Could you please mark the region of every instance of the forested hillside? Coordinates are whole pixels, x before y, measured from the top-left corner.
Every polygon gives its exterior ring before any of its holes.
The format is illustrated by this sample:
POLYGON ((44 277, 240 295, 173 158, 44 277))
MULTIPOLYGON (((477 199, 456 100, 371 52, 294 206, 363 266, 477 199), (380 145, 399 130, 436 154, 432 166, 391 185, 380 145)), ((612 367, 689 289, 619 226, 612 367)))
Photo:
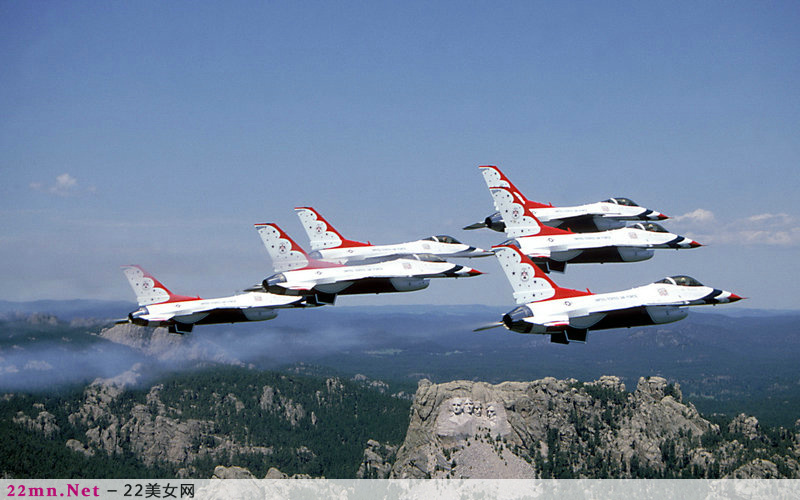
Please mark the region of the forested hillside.
POLYGON ((202 370, 168 377, 161 383, 144 388, 128 389, 124 378, 101 380, 80 391, 58 396, 30 395, 6 395, 0 403, 0 471, 13 477, 211 477, 216 465, 246 467, 262 478, 271 466, 289 474, 335 477, 355 477, 369 439, 400 445, 406 432, 410 401, 376 391, 365 382, 258 371, 240 367, 207 367, 202 370))

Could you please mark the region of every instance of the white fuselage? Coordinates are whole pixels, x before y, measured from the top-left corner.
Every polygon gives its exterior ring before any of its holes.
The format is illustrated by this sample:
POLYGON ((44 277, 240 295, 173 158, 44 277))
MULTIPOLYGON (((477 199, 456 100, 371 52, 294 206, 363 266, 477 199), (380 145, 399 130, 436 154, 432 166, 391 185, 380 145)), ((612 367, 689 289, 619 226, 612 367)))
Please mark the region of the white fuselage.
POLYGON ((637 206, 631 206, 621 205, 609 202, 596 202, 577 206, 558 207, 531 208, 531 210, 538 219, 543 222, 548 222, 585 216, 590 216, 622 220, 654 220, 659 219, 659 213, 637 206))
POLYGON ((418 254, 428 254, 443 257, 476 257, 493 255, 492 253, 461 243, 446 243, 428 240, 415 240, 417 241, 395 244, 343 247, 318 249, 310 254, 311 258, 342 264, 371 258, 418 254))
MULTIPOLYGON (((496 166, 481 166, 480 169, 487 187, 492 192, 499 189, 509 192, 510 197, 507 202, 518 204, 531 212, 541 222, 554 227, 570 227, 575 231, 587 231, 615 229, 623 225, 622 221, 639 220, 658 220, 668 218, 662 214, 636 205, 632 200, 625 198, 611 198, 607 200, 583 205, 554 207, 530 201, 524 196, 496 166)), ((483 225, 497 231, 504 231, 505 219, 507 215, 495 200, 494 204, 499 213, 493 214, 486 218, 483 224, 468 226, 472 230, 483 225)))
POLYGON ((470 268, 446 262, 434 262, 409 258, 396 259, 366 264, 357 264, 333 267, 307 268, 285 271, 264 280, 263 287, 274 293, 303 294, 318 292, 330 294, 365 293, 375 293, 395 291, 410 291, 428 287, 427 278, 448 277, 463 277, 481 274, 470 268), (360 282, 362 286, 352 287, 360 282))
POLYGON ((654 283, 618 292, 586 295, 527 303, 504 316, 504 322, 507 328, 523 333, 549 333, 569 328, 585 330, 667 323, 683 319, 688 313, 683 306, 723 303, 737 301, 738 297, 728 292, 704 286, 682 286, 664 283, 654 283))
POLYGON ((277 314, 274 308, 291 307, 300 302, 301 298, 261 292, 248 292, 227 297, 169 302, 144 306, 130 315, 131 321, 137 324, 148 326, 160 326, 174 322, 186 324, 206 323, 222 323, 244 321, 260 321, 274 318, 277 314))
POLYGON ((592 258, 590 250, 616 248, 620 259, 616 261, 627 262, 645 260, 653 256, 653 249, 680 248, 689 248, 699 245, 688 238, 666 232, 654 232, 632 227, 599 232, 560 234, 540 236, 536 235, 517 237, 515 241, 523 253, 532 257, 543 257, 562 262, 567 262, 574 259, 583 262, 607 262, 608 258, 598 254, 597 258, 592 258), (579 260, 580 255, 585 258, 579 260))

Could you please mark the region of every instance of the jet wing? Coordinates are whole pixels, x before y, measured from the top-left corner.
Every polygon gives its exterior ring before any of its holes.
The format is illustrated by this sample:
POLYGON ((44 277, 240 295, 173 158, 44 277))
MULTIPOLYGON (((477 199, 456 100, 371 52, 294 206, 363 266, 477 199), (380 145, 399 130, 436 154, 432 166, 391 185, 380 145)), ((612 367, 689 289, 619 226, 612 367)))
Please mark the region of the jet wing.
MULTIPOLYGON (((274 286, 278 286, 287 290, 298 291, 307 291, 312 289, 312 288, 320 283, 320 281, 313 280, 315 281, 288 281, 276 283, 274 286)), ((263 291, 262 287, 259 291, 263 291)))
POLYGON ((692 305, 693 301, 687 300, 674 300, 669 302, 663 301, 649 301, 642 304, 643 307, 652 306, 677 306, 675 307, 692 305))
MULTIPOLYGON (((562 215, 555 218, 563 222, 556 227, 562 229, 569 229, 576 232, 593 231, 597 231, 597 225, 595 221, 595 215, 579 214, 580 215, 562 215)), ((599 216, 602 214, 595 214, 599 216)))
POLYGON ((175 317, 174 313, 173 315, 150 316, 146 316, 147 321, 154 322, 164 322, 173 320, 175 317))
POLYGON ((559 327, 565 327, 569 326, 569 316, 566 314, 554 314, 552 315, 531 317, 523 319, 524 321, 533 324, 556 328, 559 327))
POLYGON ((363 256, 345 257, 346 260, 345 265, 349 266, 379 263, 395 260, 402 258, 413 258, 415 254, 406 252, 407 253, 397 253, 375 256, 363 256))
MULTIPOLYGON (((306 291, 310 290, 315 286, 322 282, 316 281, 314 282, 300 282, 281 284, 279 284, 289 290, 302 291, 306 291)), ((326 280, 325 283, 329 283, 335 280, 326 280)))

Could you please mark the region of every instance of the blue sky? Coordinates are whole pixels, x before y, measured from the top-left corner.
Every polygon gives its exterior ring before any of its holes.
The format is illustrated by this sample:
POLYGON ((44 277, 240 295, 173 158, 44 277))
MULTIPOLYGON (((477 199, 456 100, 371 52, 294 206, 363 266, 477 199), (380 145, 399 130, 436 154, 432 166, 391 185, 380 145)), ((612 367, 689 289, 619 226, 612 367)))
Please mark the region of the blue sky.
MULTIPOLYGON (((485 248, 502 240, 500 233, 460 230, 493 210, 477 166, 497 164, 531 199, 569 206, 622 195, 675 217, 664 226, 709 244, 697 250, 659 253, 650 261, 625 265, 577 266, 554 278, 564 286, 606 291, 641 285, 671 274, 689 274, 707 284, 751 298, 732 307, 797 309, 800 226, 798 160, 800 156, 800 5, 796 2, 506 2, 0 2, 0 253, 1 299, 76 298, 134 300, 118 266, 138 262, 178 293, 220 296, 263 280, 272 270, 252 223, 277 222, 303 245, 307 242, 292 208, 313 205, 349 238, 384 244, 442 233, 485 248)), ((341 304, 481 303, 512 306, 510 288, 493 258, 471 261, 489 275, 465 280, 438 280, 428 290, 406 294, 342 298, 341 304)))

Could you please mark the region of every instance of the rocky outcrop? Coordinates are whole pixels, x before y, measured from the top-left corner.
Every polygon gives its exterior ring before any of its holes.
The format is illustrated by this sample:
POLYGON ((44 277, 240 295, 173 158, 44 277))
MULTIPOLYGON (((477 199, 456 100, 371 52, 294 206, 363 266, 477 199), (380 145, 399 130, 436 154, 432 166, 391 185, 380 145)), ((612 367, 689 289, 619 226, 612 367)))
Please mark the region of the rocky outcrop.
MULTIPOLYGON (((719 427, 702 418, 692 404, 683 402, 680 388, 659 377, 641 378, 634 392, 628 393, 618 378, 606 376, 589 383, 549 378, 528 382, 509 382, 493 385, 481 382, 461 381, 437 384, 424 380, 420 382, 411 410, 409 429, 391 472, 393 478, 445 478, 630 477, 720 477, 727 474, 737 477, 800 477, 795 470, 796 459, 790 453, 776 458, 754 460, 748 455, 773 453, 766 449, 760 451, 735 440, 726 443, 719 427)), ((761 439, 754 417, 739 416, 727 430, 754 440, 761 439)))
POLYGON ((278 469, 274 467, 270 467, 264 479, 319 479, 325 477, 313 477, 307 474, 297 474, 289 475, 282 472, 278 469))
POLYGON ((151 389, 147 397, 147 404, 136 404, 130 411, 130 418, 120 426, 119 433, 129 441, 131 449, 136 455, 141 456, 145 464, 150 465, 159 462, 177 463, 190 463, 194 455, 205 454, 206 450, 195 443, 202 442, 203 437, 213 435, 215 425, 213 421, 192 419, 181 421, 167 416, 165 407, 157 396, 163 386, 157 385, 151 389))
POLYGON ((20 410, 13 419, 13 422, 24 427, 29 430, 41 433, 48 437, 60 430, 60 429, 56 424, 56 417, 52 414, 44 410, 43 404, 35 404, 33 408, 41 410, 35 418, 31 418, 20 410))
POLYGON ((762 459, 755 459, 738 468, 730 474, 725 477, 727 478, 740 479, 766 479, 781 478, 777 465, 771 461, 762 459))
MULTIPOLYGON (((182 419, 176 410, 167 407, 162 401, 160 395, 164 385, 153 386, 146 396, 145 403, 135 404, 128 410, 121 409, 118 400, 128 386, 138 379, 137 369, 141 368, 137 364, 132 370, 112 379, 97 379, 84 390, 84 404, 68 417, 70 424, 88 428, 85 433, 86 442, 72 439, 67 442, 67 447, 90 456, 99 451, 110 455, 123 453, 123 445, 148 465, 159 463, 190 464, 198 458, 208 456, 227 459, 241 453, 271 455, 274 451, 268 447, 243 445, 226 436, 217 433, 215 421, 199 419, 182 419)), ((244 404, 231 394, 220 397, 220 404, 227 404, 240 411, 244 404)))
POLYGON ((353 381, 361 383, 365 386, 375 390, 381 393, 385 393, 389 390, 389 386, 386 382, 379 380, 374 380, 369 378, 363 374, 357 374, 352 377, 353 381))
POLYGON ((221 466, 215 467, 212 479, 255 479, 255 477, 248 469, 236 466, 229 467, 221 466))
POLYGON ((85 445, 81 442, 77 440, 73 439, 69 439, 66 443, 66 447, 71 450, 81 453, 88 457, 94 456, 95 454, 94 450, 85 445))
POLYGON ((389 478, 397 451, 399 447, 388 444, 383 444, 371 439, 367 443, 362 462, 356 474, 356 478, 361 479, 384 479, 389 478))
POLYGON ((145 327, 124 323, 102 330, 99 335, 107 340, 133 348, 149 356, 163 361, 180 362, 203 360, 235 365, 244 366, 243 362, 224 353, 225 350, 207 340, 200 339, 196 337, 169 333, 167 328, 159 328, 145 327))
POLYGON ((75 412, 69 415, 68 420, 71 425, 87 427, 85 434, 87 441, 85 447, 99 449, 109 455, 122 452, 119 433, 120 421, 115 412, 113 406, 128 385, 135 384, 139 377, 138 371, 142 365, 136 364, 129 370, 113 378, 107 379, 98 378, 84 390, 84 401, 80 408, 75 412))
MULTIPOLYGON (((306 417, 306 411, 300 403, 296 403, 291 399, 280 394, 280 391, 275 389, 270 386, 263 386, 262 393, 259 402, 260 407, 264 410, 282 415, 293 427, 297 426, 300 420, 306 417)), ((314 416, 314 423, 316 423, 316 417, 314 416)))
POLYGON ((743 414, 739 414, 729 425, 729 432, 733 434, 738 433, 743 435, 747 439, 752 441, 755 440, 763 440, 764 438, 760 431, 760 425, 758 420, 756 417, 743 414))

